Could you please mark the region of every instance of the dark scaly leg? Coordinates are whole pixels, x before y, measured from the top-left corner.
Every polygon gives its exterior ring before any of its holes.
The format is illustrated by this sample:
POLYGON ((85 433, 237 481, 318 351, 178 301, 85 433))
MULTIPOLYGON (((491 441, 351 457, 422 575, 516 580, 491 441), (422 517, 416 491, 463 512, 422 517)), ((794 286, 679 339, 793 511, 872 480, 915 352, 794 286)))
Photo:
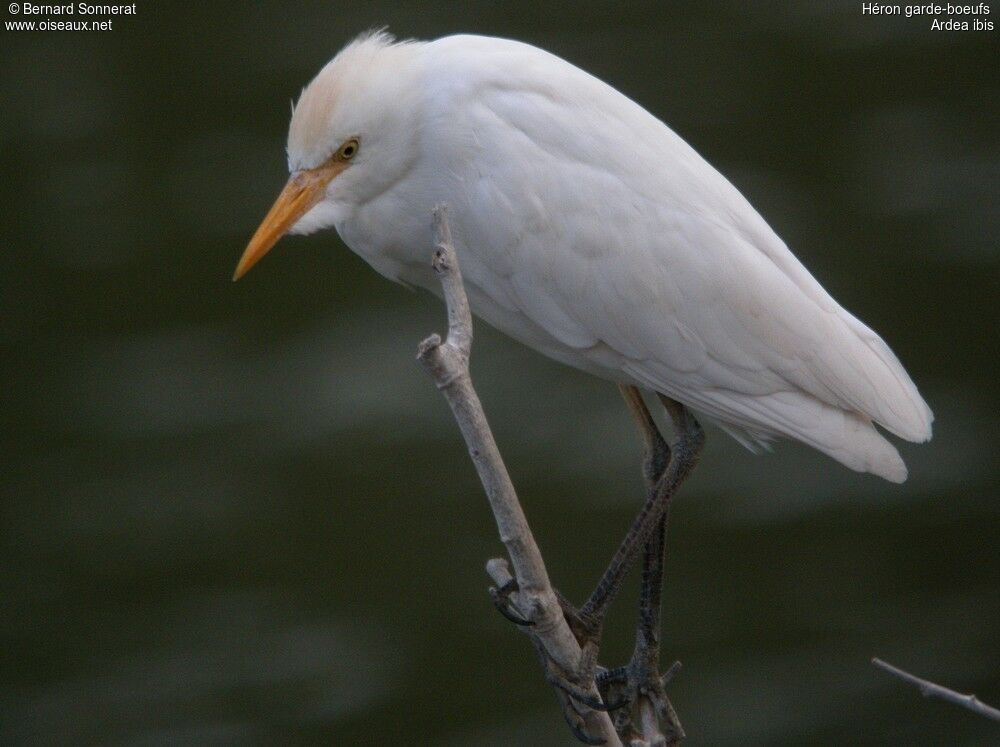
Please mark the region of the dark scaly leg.
MULTIPOLYGON (((572 699, 589 707, 620 711, 634 704, 638 690, 629 683, 638 682, 639 664, 648 669, 650 660, 648 653, 652 647, 653 675, 661 688, 677 668, 672 667, 661 681, 656 671, 663 548, 667 512, 671 498, 696 464, 704 441, 704 434, 693 415, 680 404, 662 395, 658 395, 674 425, 674 444, 667 446, 636 387, 621 386, 623 396, 644 437, 646 448, 644 472, 651 487, 642 508, 588 600, 579 610, 560 597, 564 613, 583 650, 580 671, 571 673, 547 671, 548 680, 562 692, 567 719, 570 723, 572 699), (641 548, 645 553, 639 635, 637 639, 637 651, 629 665, 615 670, 602 670, 598 681, 606 685, 604 702, 596 701, 586 696, 587 683, 593 681, 602 627, 608 608, 620 589, 623 579, 637 559, 641 548), (607 689, 617 683, 623 694, 619 699, 610 698, 607 689)), ((669 725, 678 725, 674 716, 663 720, 669 725)), ((588 741, 586 735, 573 730, 581 741, 588 741)), ((631 725, 631 715, 623 718, 623 726, 631 725)), ((640 722, 652 715, 640 713, 640 722)), ((663 713, 654 700, 656 711, 663 713)))
POLYGON ((599 634, 601 624, 609 606, 620 589, 624 576, 634 564, 640 551, 650 540, 667 512, 671 498, 697 463, 704 441, 703 431, 690 411, 678 403, 662 395, 658 395, 674 424, 674 440, 670 447, 658 447, 656 438, 659 434, 649 413, 634 387, 625 387, 626 399, 641 425, 644 436, 649 433, 652 445, 648 471, 653 474, 661 462, 666 462, 641 511, 634 521, 588 601, 576 613, 582 624, 599 634))
MULTIPOLYGON (((659 715, 669 731, 682 736, 679 723, 663 693, 663 683, 677 670, 673 666, 664 679, 657 673, 660 599, 666 518, 671 498, 697 463, 704 441, 703 431, 692 414, 680 404, 662 395, 657 395, 673 422, 674 436, 672 445, 667 445, 636 388, 623 386, 622 392, 629 409, 640 428, 646 447, 644 470, 650 489, 645 503, 587 602, 577 611, 564 602, 564 614, 581 643, 587 663, 595 663, 603 624, 608 608, 620 589, 624 576, 637 560, 640 550, 644 550, 644 562, 640 620, 635 653, 629 665, 615 670, 603 670, 598 677, 599 685, 603 684, 604 708, 617 711, 616 722, 620 722, 624 730, 631 730, 631 705, 652 706, 656 713, 639 713, 641 723, 659 715), (639 694, 649 696, 640 701, 639 694)), ((594 675, 591 668, 573 677, 567 692, 594 675)), ((586 703, 592 708, 600 704, 586 703)))
MULTIPOLYGON (((665 540, 669 511, 667 506, 643 552, 639 613, 635 647, 632 658, 627 666, 601 673, 598 678, 599 688, 606 701, 624 704, 615 714, 615 725, 626 744, 634 740, 651 744, 675 744, 685 736, 676 714, 665 693, 665 686, 679 667, 679 662, 675 662, 664 676, 659 675, 659 638, 665 540), (662 739, 654 739, 650 734, 661 735, 662 739)), ((644 472, 648 488, 652 493, 670 458, 670 450, 636 388, 622 386, 622 393, 638 425, 645 443, 644 472)))

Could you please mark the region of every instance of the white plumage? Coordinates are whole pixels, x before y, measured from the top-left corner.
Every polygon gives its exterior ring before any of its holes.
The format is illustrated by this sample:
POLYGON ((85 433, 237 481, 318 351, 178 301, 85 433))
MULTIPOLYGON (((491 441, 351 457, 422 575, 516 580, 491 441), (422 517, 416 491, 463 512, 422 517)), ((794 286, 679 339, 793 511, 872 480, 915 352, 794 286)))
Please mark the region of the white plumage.
POLYGON ((346 244, 386 277, 439 292, 429 266, 429 217, 434 204, 446 202, 470 300, 477 315, 511 336, 553 358, 605 378, 661 392, 712 419, 752 449, 780 435, 803 441, 851 468, 902 482, 908 473, 898 453, 872 423, 912 442, 930 439, 932 414, 899 361, 880 337, 833 300, 736 189, 667 126, 613 88, 555 56, 523 43, 475 36, 453 36, 430 42, 394 42, 383 33, 362 37, 340 52, 304 91, 293 113, 288 142, 289 167, 293 175, 318 173, 345 142, 355 137, 358 151, 290 225, 294 233, 335 226, 346 244))

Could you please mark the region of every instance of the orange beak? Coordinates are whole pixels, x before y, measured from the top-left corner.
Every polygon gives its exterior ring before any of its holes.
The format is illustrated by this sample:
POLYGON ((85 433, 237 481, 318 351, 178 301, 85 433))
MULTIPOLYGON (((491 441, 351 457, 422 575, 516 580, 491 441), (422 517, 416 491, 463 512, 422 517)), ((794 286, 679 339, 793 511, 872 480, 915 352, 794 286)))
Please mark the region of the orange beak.
POLYGON ((332 161, 315 169, 297 172, 293 174, 251 239, 239 261, 232 279, 236 282, 251 269, 303 215, 322 199, 327 184, 347 167, 348 163, 343 161, 332 161))

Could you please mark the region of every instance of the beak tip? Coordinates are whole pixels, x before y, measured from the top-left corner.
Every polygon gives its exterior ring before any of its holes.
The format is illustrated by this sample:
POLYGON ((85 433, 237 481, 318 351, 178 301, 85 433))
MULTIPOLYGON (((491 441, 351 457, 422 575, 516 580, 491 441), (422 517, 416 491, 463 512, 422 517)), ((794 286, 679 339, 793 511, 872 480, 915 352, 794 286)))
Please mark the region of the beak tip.
POLYGON ((277 241, 295 225, 298 220, 322 198, 326 185, 346 166, 342 162, 333 165, 295 174, 290 179, 250 241, 238 263, 232 278, 233 283, 238 281, 270 250, 277 241))
POLYGON ((234 283, 243 278, 256 263, 257 257, 251 261, 248 260, 245 254, 237 264, 231 279, 234 283))

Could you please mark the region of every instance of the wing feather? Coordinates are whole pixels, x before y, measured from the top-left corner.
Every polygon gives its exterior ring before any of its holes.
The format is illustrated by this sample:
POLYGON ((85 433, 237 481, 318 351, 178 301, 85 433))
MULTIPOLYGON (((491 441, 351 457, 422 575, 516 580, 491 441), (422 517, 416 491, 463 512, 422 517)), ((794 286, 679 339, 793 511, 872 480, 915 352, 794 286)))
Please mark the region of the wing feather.
POLYGON ((918 441, 930 438, 932 414, 898 359, 880 337, 835 302, 733 186, 665 125, 618 92, 558 58, 512 41, 466 62, 474 69, 463 96, 465 119, 452 124, 476 131, 476 143, 449 167, 460 176, 459 193, 466 196, 461 215, 470 235, 488 238, 485 245, 467 247, 498 272, 492 281, 505 287, 501 294, 533 323, 585 360, 591 350, 605 367, 613 350, 618 370, 608 374, 658 390, 718 420, 746 443, 759 444, 778 434, 802 440, 850 466, 899 481, 907 472, 895 449, 872 427, 872 420, 905 439, 918 441))

